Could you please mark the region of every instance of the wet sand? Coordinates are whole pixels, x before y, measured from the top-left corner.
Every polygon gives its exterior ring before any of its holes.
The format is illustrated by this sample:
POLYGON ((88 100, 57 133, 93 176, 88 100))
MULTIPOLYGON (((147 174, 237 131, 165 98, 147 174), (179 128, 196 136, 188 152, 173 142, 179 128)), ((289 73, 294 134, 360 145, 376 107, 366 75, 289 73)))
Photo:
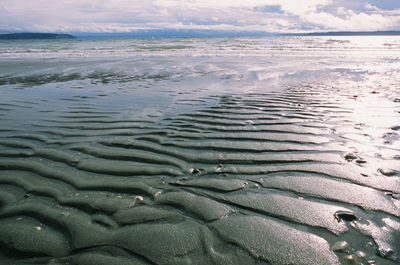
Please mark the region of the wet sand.
POLYGON ((372 79, 372 86, 360 86, 360 80, 348 79, 292 83, 282 90, 219 93, 189 88, 183 92, 173 88, 174 81, 149 77, 151 84, 143 77, 122 82, 119 77, 99 75, 81 78, 74 77, 62 79, 58 77, 2 78, 0 107, 0 264, 83 264, 87 265, 138 264, 360 264, 398 264, 400 260, 400 112, 400 97, 397 84, 392 80, 372 79))

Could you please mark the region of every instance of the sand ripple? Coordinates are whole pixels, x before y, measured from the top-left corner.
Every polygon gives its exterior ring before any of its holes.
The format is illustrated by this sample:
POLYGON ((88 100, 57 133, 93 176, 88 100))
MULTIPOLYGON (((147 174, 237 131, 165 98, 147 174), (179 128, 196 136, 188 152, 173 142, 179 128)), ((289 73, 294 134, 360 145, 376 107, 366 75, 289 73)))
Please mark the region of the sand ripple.
MULTIPOLYGON (((130 117, 123 112, 126 105, 104 101, 104 95, 75 98, 64 96, 44 101, 40 98, 0 100, 0 262, 11 264, 270 264, 339 264, 355 258, 364 263, 371 262, 393 264, 400 262, 399 235, 400 200, 399 146, 397 131, 399 113, 381 113, 396 122, 380 127, 359 122, 350 103, 356 100, 347 94, 339 95, 324 87, 307 85, 290 88, 285 92, 235 95, 205 98, 200 102, 188 99, 176 104, 191 105, 189 111, 176 112, 160 118, 156 116, 130 117), (337 241, 346 241, 350 247, 338 249, 337 241), (379 130, 386 133, 374 135, 379 130)), ((359 97, 371 96, 366 92, 359 91, 359 97)))

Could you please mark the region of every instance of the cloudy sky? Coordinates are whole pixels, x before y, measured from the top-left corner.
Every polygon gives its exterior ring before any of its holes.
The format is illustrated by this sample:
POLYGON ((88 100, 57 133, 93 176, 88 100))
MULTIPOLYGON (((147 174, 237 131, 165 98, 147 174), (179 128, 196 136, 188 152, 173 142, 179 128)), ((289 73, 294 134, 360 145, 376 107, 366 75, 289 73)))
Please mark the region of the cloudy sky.
POLYGON ((0 0, 0 31, 16 32, 21 31, 62 32, 130 32, 138 30, 163 29, 246 31, 280 32, 347 31, 400 30, 400 0, 56 0, 0 0))

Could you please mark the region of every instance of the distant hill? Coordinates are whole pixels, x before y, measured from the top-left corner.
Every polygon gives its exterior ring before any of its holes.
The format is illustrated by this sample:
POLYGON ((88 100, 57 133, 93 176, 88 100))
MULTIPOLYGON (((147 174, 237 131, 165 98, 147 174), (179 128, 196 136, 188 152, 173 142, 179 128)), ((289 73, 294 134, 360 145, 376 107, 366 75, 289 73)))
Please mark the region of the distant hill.
POLYGON ((291 34, 285 34, 283 35, 298 36, 400 36, 400 31, 380 31, 364 32, 366 31, 361 32, 345 31, 343 32, 321 32, 305 33, 295 34, 297 33, 291 34))
POLYGON ((37 39, 72 39, 76 38, 75 36, 67 34, 44 33, 43 33, 14 33, 10 34, 0 34, 0 40, 8 40, 37 39))

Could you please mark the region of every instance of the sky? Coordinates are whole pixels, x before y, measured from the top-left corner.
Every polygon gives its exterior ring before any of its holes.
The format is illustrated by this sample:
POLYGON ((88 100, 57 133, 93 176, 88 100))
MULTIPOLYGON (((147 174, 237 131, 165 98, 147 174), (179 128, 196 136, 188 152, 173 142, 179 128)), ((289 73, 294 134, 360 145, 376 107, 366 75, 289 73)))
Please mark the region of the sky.
POLYGON ((110 33, 126 33, 144 30, 201 30, 285 33, 297 33, 331 31, 359 31, 400 30, 400 0, 185 0, 48 0, 0 0, 0 32, 60 32, 71 33, 75 32, 110 33))

